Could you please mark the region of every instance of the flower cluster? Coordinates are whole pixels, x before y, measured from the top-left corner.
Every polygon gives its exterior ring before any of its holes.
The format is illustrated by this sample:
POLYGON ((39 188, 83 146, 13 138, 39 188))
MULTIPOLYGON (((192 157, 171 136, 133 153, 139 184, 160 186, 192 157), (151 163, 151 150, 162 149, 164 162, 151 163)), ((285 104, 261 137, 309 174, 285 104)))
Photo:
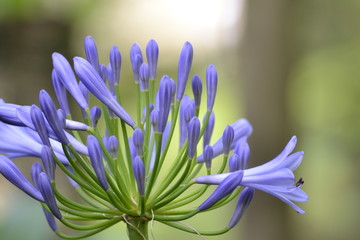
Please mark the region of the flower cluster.
POLYGON ((0 157, 0 173, 18 188, 40 203, 50 226, 57 235, 66 239, 82 238, 95 234, 121 221, 127 224, 129 239, 148 239, 147 225, 149 221, 156 221, 187 232, 205 235, 215 235, 225 233, 237 224, 252 200, 255 189, 260 190, 279 198, 301 214, 305 212, 292 202, 305 202, 309 198, 300 188, 302 181, 296 182, 293 172, 300 164, 303 156, 302 152, 292 153, 296 143, 296 137, 292 138, 283 151, 274 159, 260 166, 247 169, 250 151, 247 140, 253 129, 247 119, 241 119, 226 127, 221 138, 211 146, 211 138, 215 123, 214 107, 218 81, 215 65, 209 65, 206 70, 206 109, 201 122, 200 118, 203 83, 198 74, 193 75, 191 82, 193 99, 185 93, 193 58, 193 49, 189 41, 185 43, 180 53, 177 82, 165 74, 157 83, 157 69, 159 50, 156 41, 150 40, 146 47, 146 61, 138 43, 131 46, 130 57, 134 78, 137 108, 135 119, 125 110, 121 102, 120 82, 121 54, 116 46, 111 48, 108 66, 100 64, 96 44, 92 37, 88 36, 84 42, 86 58, 74 57, 74 70, 67 59, 59 53, 52 54, 53 66, 52 81, 60 109, 45 90, 40 90, 39 105, 23 106, 0 101, 0 157), (216 231, 196 231, 178 222, 198 214, 224 206, 238 196, 238 201, 234 213, 227 225, 216 231), (62 171, 83 201, 75 202, 60 192, 55 177, 55 169, 62 171), (39 158, 31 168, 31 182, 26 178, 11 159, 27 156, 39 158), (81 109, 83 121, 73 121, 68 101, 69 93, 81 109), (78 230, 81 234, 74 236, 65 235, 58 227, 59 222, 71 229, 78 230), (90 95, 94 96, 99 104, 90 107, 90 95), (179 145, 174 140, 174 131, 179 131, 180 138, 179 145), (209 185, 219 185, 211 194, 209 185), (194 206, 198 198, 202 203, 194 206), (221 162, 215 166, 213 160, 221 162))

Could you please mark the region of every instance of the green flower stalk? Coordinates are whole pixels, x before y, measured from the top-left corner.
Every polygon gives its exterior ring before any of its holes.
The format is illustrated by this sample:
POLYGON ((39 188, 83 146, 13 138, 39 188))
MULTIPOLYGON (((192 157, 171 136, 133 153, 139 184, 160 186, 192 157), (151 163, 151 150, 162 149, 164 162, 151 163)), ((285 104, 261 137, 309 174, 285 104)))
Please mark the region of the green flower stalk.
POLYGON ((89 237, 118 223, 126 224, 129 240, 149 240, 149 223, 153 221, 193 234, 210 235, 219 235, 228 231, 238 223, 250 203, 256 189, 264 191, 277 197, 301 213, 305 212, 293 203, 307 201, 307 196, 296 183, 293 173, 302 160, 302 152, 290 154, 295 146, 296 138, 292 139, 281 154, 273 160, 257 168, 245 169, 249 158, 249 148, 246 142, 252 131, 252 127, 246 119, 241 119, 226 127, 223 136, 210 146, 215 120, 214 106, 219 76, 214 65, 209 65, 206 70, 206 87, 207 103, 205 112, 201 111, 202 80, 195 74, 192 78, 192 91, 195 99, 185 93, 193 58, 193 48, 189 41, 185 43, 180 53, 177 82, 167 75, 157 77, 159 48, 155 40, 150 40, 146 48, 146 63, 138 43, 132 46, 130 57, 134 78, 136 109, 134 117, 129 114, 121 101, 120 82, 121 55, 116 45, 110 50, 110 64, 104 65, 99 63, 97 48, 94 39, 89 36, 85 38, 86 58, 74 57, 74 71, 66 58, 59 53, 54 53, 52 79, 57 99, 61 108, 57 109, 51 97, 45 90, 41 90, 39 96, 39 106, 21 106, 0 101, 0 154, 0 173, 18 188, 39 202, 49 225, 56 235, 65 239, 77 239, 89 237), (233 198, 238 198, 237 206, 228 223, 215 230, 196 230, 180 223, 199 214, 219 208, 229 203, 233 198), (61 171, 66 175, 82 201, 76 202, 61 192, 54 171, 61 171), (38 158, 31 171, 32 182, 28 181, 11 159, 25 156, 38 158), (67 92, 75 99, 83 117, 83 121, 73 121, 68 103, 67 92), (90 94, 99 100, 99 105, 91 107, 89 99, 90 94), (173 139, 175 131, 180 133, 180 142, 173 139), (214 191, 210 191, 209 185, 219 185, 214 191), (221 161, 218 168, 214 161, 221 161))

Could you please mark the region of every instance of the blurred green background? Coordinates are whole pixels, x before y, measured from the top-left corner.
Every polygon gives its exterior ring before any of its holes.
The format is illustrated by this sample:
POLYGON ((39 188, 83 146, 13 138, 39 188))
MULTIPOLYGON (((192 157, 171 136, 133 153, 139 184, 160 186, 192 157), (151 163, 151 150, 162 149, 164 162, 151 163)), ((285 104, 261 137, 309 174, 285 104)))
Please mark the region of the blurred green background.
MULTIPOLYGON (((315 239, 358 239, 360 217, 358 205, 360 198, 359 184, 360 100, 360 29, 357 25, 360 21, 360 0, 305 0, 301 1, 273 0, 264 1, 258 0, 104 0, 0 0, 0 97, 9 102, 28 105, 38 102, 37 95, 42 87, 51 92, 51 52, 59 51, 69 59, 75 56, 84 56, 82 44, 85 35, 92 35, 98 44, 101 62, 107 62, 108 52, 112 45, 117 45, 123 54, 122 85, 124 93, 131 97, 131 91, 126 91, 131 84, 129 50, 132 43, 137 42, 144 48, 150 38, 156 39, 160 47, 159 75, 166 73, 176 79, 179 52, 184 41, 190 41, 195 49, 192 74, 197 73, 204 78, 207 64, 215 64, 219 72, 219 87, 215 110, 217 118, 215 137, 220 135, 225 126, 241 117, 247 117, 253 125, 254 132, 250 140, 252 166, 269 161, 279 153, 293 134, 298 136, 297 150, 305 150, 305 159, 295 174, 305 180, 303 188, 309 195, 310 201, 299 205, 307 211, 305 215, 299 215, 277 199, 257 191, 255 198, 244 218, 234 230, 223 236, 205 238, 210 239, 286 240, 315 239)), ((48 227, 39 205, 0 177, 0 240, 18 239, 39 240, 57 239, 48 227)), ((221 228, 230 218, 234 205, 214 213, 198 217, 187 223, 196 228, 205 229, 221 228)), ((183 233, 155 223, 153 230, 155 239, 202 239, 197 236, 183 233)), ((124 224, 119 224, 114 227, 89 239, 126 239, 124 224)), ((25 171, 29 172, 32 159, 19 159, 15 162, 25 171)))

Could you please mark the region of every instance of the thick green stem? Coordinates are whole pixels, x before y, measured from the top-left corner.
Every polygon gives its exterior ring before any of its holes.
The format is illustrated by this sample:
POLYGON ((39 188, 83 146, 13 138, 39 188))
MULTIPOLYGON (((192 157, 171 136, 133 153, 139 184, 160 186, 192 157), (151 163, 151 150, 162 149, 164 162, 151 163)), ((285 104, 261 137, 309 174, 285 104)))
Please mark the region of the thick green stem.
POLYGON ((128 232, 129 240, 147 240, 149 239, 148 234, 148 220, 144 219, 134 218, 130 219, 129 218, 126 222, 127 224, 127 228, 128 232))

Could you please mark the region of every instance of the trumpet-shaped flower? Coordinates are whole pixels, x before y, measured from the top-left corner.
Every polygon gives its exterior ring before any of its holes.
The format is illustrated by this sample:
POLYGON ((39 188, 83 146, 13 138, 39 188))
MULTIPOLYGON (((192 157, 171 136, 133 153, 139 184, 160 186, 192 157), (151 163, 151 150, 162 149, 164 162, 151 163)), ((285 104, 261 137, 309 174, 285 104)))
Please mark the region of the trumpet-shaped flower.
POLYGON ((214 185, 219 185, 228 177, 242 172, 243 174, 242 179, 238 186, 249 187, 263 191, 278 198, 290 206, 299 213, 303 214, 306 212, 291 201, 304 202, 308 200, 307 194, 296 185, 296 181, 293 172, 301 163, 303 156, 303 152, 298 152, 291 154, 296 144, 296 137, 293 137, 289 142, 281 153, 274 159, 260 166, 244 170, 241 170, 230 173, 224 173, 198 177, 193 180, 197 183, 214 185))

